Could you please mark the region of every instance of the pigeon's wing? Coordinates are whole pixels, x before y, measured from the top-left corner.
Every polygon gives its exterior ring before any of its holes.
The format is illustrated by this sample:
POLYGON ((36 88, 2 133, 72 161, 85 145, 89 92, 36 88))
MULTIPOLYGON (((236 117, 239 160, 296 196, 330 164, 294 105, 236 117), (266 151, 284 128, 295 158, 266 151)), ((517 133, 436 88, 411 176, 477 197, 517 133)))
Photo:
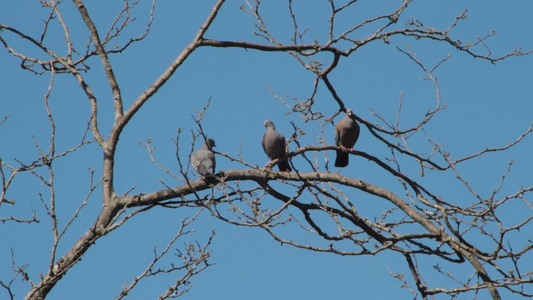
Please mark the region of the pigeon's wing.
POLYGON ((207 149, 202 148, 198 150, 192 155, 191 159, 191 163, 194 169, 201 175, 205 177, 210 177, 214 176, 216 164, 215 157, 213 152, 207 149))
MULTIPOLYGON (((353 148, 359 136, 360 130, 359 126, 354 118, 350 118, 351 110, 346 116, 337 123, 335 127, 335 142, 337 146, 342 146, 349 149, 353 148)), ((340 150, 337 150, 337 155, 335 163, 335 167, 346 167, 349 162, 349 154, 340 150)))
MULTIPOLYGON (((286 156, 287 152, 286 151, 286 141, 284 136, 280 133, 272 129, 267 128, 265 135, 263 136, 262 145, 265 152, 270 160, 277 159, 286 156)), ((291 168, 287 160, 278 162, 278 166, 281 171, 291 171, 291 168)))

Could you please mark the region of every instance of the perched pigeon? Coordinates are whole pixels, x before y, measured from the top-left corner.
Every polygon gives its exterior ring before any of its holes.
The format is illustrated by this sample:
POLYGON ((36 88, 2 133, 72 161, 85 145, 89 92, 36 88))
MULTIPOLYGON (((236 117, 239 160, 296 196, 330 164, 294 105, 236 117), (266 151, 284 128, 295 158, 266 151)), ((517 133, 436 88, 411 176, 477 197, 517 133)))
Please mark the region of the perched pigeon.
MULTIPOLYGON (((272 121, 267 120, 262 124, 267 128, 264 137, 263 135, 262 144, 263 148, 268 157, 271 161, 283 157, 287 155, 286 145, 286 141, 284 136, 275 130, 275 127, 272 121)), ((280 171, 286 171, 290 172, 291 170, 288 160, 278 161, 278 166, 280 171)))
POLYGON ((337 154, 335 163, 335 167, 346 167, 349 162, 349 153, 347 153, 346 149, 352 149, 356 142, 359 136, 360 132, 360 128, 355 119, 355 115, 351 109, 347 109, 346 112, 345 117, 336 124, 335 129, 335 142, 337 146, 340 146, 341 150, 337 150, 337 154))
POLYGON ((212 148, 216 146, 214 139, 207 139, 203 145, 203 147, 194 153, 191 158, 191 163, 194 168, 198 173, 204 177, 214 177, 216 164, 214 152, 213 153, 212 148))

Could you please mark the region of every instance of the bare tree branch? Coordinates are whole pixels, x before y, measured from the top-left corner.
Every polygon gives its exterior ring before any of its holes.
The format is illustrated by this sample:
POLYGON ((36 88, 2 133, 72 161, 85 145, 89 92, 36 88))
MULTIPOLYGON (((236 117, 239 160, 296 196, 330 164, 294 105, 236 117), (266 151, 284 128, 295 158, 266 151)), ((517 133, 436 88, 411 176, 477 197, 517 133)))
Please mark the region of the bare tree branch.
MULTIPOLYGON (((50 81, 43 100, 50 131, 49 143, 33 136, 35 157, 0 161, 1 182, 0 207, 18 205, 16 197, 10 192, 14 182, 23 174, 28 174, 42 184, 44 191, 36 190, 42 209, 49 219, 53 236, 48 271, 36 280, 27 270, 28 264, 17 265, 12 251, 11 277, 0 281, 0 285, 11 300, 15 298, 13 283, 19 279, 28 283, 30 289, 25 299, 44 299, 72 266, 79 262, 96 241, 140 214, 149 212, 156 207, 173 209, 194 208, 199 212, 192 218, 183 220, 180 229, 160 253, 154 248, 154 256, 145 270, 124 286, 116 299, 122 299, 147 278, 172 273, 178 275, 158 299, 176 298, 188 291, 191 278, 211 265, 209 250, 214 232, 203 245, 196 241, 188 243, 175 254, 180 262, 161 267, 162 260, 170 251, 177 240, 193 232, 189 227, 201 211, 208 210, 212 216, 230 224, 262 229, 276 241, 306 250, 352 256, 373 255, 383 252, 398 254, 405 260, 406 273, 388 272, 414 295, 427 299, 439 294, 446 294, 452 297, 469 293, 475 297, 484 289, 494 299, 500 299, 502 290, 525 297, 531 297, 532 272, 525 262, 533 252, 533 242, 527 237, 514 242, 514 234, 530 231, 533 220, 532 214, 509 220, 507 208, 512 206, 533 213, 533 204, 530 199, 533 185, 509 187, 514 161, 498 174, 498 182, 487 191, 477 189, 459 167, 491 154, 504 152, 524 144, 533 131, 533 124, 512 142, 502 146, 491 146, 464 157, 456 157, 430 135, 427 127, 446 106, 443 102, 437 72, 449 60, 450 54, 430 66, 409 48, 395 48, 425 74, 423 79, 435 88, 435 100, 424 113, 407 123, 404 114, 404 95, 400 93, 398 109, 394 118, 387 117, 387 112, 370 109, 376 123, 367 119, 364 112, 357 112, 356 120, 371 134, 369 138, 387 151, 384 157, 353 149, 346 152, 359 159, 363 158, 393 184, 377 185, 364 178, 354 178, 331 172, 327 153, 341 148, 326 143, 326 132, 349 102, 332 74, 347 60, 359 53, 359 49, 377 41, 392 43, 395 39, 424 40, 491 63, 532 53, 517 48, 500 55, 493 53, 489 43, 495 32, 464 42, 454 37, 466 16, 466 10, 439 29, 414 17, 405 17, 412 0, 403 1, 394 8, 353 23, 341 21, 359 1, 328 1, 323 35, 315 35, 300 14, 295 2, 290 0, 282 8, 289 22, 289 30, 275 33, 261 0, 247 0, 240 8, 253 19, 255 40, 222 40, 207 36, 225 1, 218 0, 192 39, 147 89, 130 102, 125 102, 113 55, 122 53, 138 42, 145 40, 154 22, 155 0, 146 10, 149 17, 140 33, 128 37, 126 28, 135 20, 134 9, 139 2, 126 0, 107 28, 100 28, 92 17, 99 12, 89 12, 82 0, 72 0, 91 36, 85 45, 75 44, 79 33, 72 31, 72 18, 64 13, 61 0, 41 1, 46 13, 35 37, 9 25, 0 24, 0 42, 11 56, 19 60, 22 68, 36 74, 50 74, 50 81), (269 87, 269 92, 287 108, 287 114, 297 114, 306 123, 316 124, 321 130, 310 145, 302 141, 308 127, 291 122, 294 131, 289 140, 297 148, 286 156, 260 167, 238 155, 216 152, 217 156, 243 168, 220 171, 213 180, 194 180, 189 165, 197 138, 205 139, 209 136, 202 124, 211 101, 193 117, 197 127, 191 131, 192 141, 190 148, 180 146, 181 127, 174 141, 179 168, 177 173, 157 160, 153 139, 142 143, 152 163, 164 174, 168 174, 176 183, 161 182, 160 190, 139 193, 134 182, 122 196, 115 192, 115 173, 116 151, 123 131, 138 112, 168 81, 196 50, 204 47, 216 52, 218 48, 252 49, 267 55, 273 52, 286 53, 312 75, 307 96, 288 96, 269 87), (56 142, 56 113, 51 103, 55 80, 64 73, 72 75, 89 101, 90 118, 80 142, 62 149, 56 142), (56 162, 97 141, 102 156, 101 175, 89 167, 88 189, 70 216, 60 216, 56 162), (93 222, 62 257, 57 256, 59 243, 100 188, 102 207, 93 222), (445 198, 423 176, 453 176, 465 190, 463 203, 445 198), (103 67, 104 81, 110 88, 113 107, 108 113, 104 96, 90 87, 89 76, 91 58, 99 60, 103 67), (360 201, 379 201, 385 209, 375 212, 361 211, 360 201), (295 172, 274 172, 271 167, 285 159, 290 160, 295 172), (303 235, 313 236, 311 242, 298 235, 293 236, 281 229, 292 225, 303 235), (107 133, 98 124, 99 117, 112 115, 107 133), (443 284, 426 275, 432 270, 451 284, 443 284), (65 39, 60 52, 49 40, 58 37, 65 39), (30 45, 29 49, 19 48, 12 38, 18 38, 30 45), (333 112, 320 111, 318 104, 333 104, 333 112), (427 147, 419 151, 417 140, 421 138, 427 147), (450 271, 451 266, 460 266, 460 272, 450 271), (409 173, 413 169, 420 172, 418 177, 409 173), (95 140, 86 138, 90 130, 95 140), (302 161, 296 165, 291 160, 302 161)), ((17 215, 1 218, 0 222, 40 223, 33 208, 29 219, 17 215)), ((0 124, 6 123, 10 115, 6 114, 0 124)))

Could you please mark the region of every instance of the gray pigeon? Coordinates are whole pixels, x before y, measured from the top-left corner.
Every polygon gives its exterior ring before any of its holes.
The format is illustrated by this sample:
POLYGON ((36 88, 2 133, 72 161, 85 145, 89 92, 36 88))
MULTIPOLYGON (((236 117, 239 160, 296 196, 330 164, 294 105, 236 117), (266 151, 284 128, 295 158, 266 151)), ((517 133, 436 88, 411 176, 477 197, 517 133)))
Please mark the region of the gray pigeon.
POLYGON ((346 112, 345 117, 336 124, 335 129, 335 142, 337 146, 340 146, 341 150, 337 150, 337 154, 335 162, 335 167, 346 167, 349 162, 349 153, 347 153, 346 149, 352 149, 356 142, 359 136, 360 132, 360 128, 355 119, 355 115, 351 109, 347 109, 346 112))
POLYGON ((203 145, 203 147, 194 153, 191 158, 191 163, 194 168, 201 176, 206 177, 214 177, 216 165, 215 156, 212 150, 213 147, 216 147, 214 139, 207 139, 203 145))
MULTIPOLYGON (((263 148, 266 154, 271 161, 283 157, 287 155, 286 145, 286 141, 284 136, 275 130, 275 127, 272 121, 267 120, 262 124, 267 128, 264 137, 263 135, 262 144, 263 148)), ((290 172, 291 170, 288 160, 278 161, 278 166, 280 171, 286 171, 290 172)))

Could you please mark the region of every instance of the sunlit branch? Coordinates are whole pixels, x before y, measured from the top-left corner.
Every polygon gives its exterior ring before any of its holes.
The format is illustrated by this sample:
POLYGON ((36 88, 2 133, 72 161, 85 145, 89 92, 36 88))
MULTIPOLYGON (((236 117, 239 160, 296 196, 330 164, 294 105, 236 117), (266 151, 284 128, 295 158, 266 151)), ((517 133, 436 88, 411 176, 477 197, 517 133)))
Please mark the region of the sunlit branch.
POLYGON ((120 89, 116 79, 114 73, 111 63, 103 46, 101 42, 100 37, 98 31, 89 14, 85 6, 81 0, 73 0, 77 7, 79 11, 91 34, 91 39, 95 46, 105 70, 105 72, 113 94, 115 110, 115 120, 116 120, 123 115, 122 98, 120 89))

